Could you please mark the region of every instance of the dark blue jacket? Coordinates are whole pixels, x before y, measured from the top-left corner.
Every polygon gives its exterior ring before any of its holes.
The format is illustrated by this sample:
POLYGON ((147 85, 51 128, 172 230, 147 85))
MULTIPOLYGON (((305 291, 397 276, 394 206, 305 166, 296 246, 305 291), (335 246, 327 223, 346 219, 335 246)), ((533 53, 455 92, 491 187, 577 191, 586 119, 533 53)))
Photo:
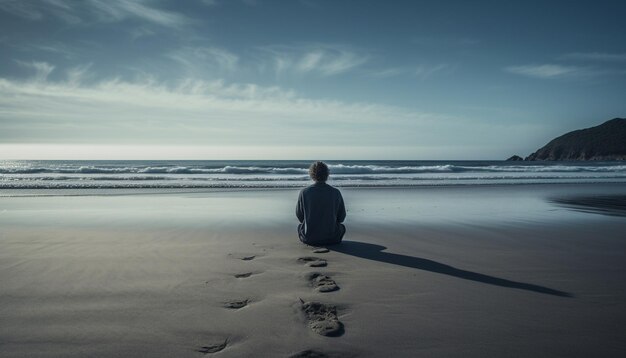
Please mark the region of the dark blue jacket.
POLYGON ((309 244, 333 242, 340 240, 346 230, 341 223, 345 220, 346 214, 343 198, 339 190, 325 183, 316 183, 304 189, 300 192, 296 208, 296 215, 301 224, 299 229, 301 240, 309 244))

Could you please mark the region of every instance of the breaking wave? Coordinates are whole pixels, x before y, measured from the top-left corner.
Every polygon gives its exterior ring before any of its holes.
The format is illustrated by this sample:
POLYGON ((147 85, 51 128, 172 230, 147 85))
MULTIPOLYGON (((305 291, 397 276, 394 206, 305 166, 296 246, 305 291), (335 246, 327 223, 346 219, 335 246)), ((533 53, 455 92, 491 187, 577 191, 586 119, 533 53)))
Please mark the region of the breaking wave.
MULTIPOLYGON (((307 174, 308 168, 290 167, 237 166, 228 165, 216 168, 197 166, 132 166, 112 167, 91 165, 89 166, 24 166, 0 167, 0 174, 133 174, 266 174, 307 174)), ((593 166, 577 165, 495 165, 471 166, 444 164, 440 165, 424 165, 410 166, 358 165, 330 164, 329 168, 332 174, 403 174, 436 173, 492 172, 536 172, 540 173, 583 172, 601 172, 626 173, 626 165, 593 166)))
MULTIPOLYGON (((73 188, 261 188, 301 187, 310 183, 308 176, 308 162, 283 161, 138 161, 8 161, 0 163, 0 189, 73 188)), ((488 161, 344 161, 329 163, 332 185, 344 186, 403 186, 448 185, 555 183, 626 182, 626 165, 622 162, 532 162, 516 163, 488 161)))

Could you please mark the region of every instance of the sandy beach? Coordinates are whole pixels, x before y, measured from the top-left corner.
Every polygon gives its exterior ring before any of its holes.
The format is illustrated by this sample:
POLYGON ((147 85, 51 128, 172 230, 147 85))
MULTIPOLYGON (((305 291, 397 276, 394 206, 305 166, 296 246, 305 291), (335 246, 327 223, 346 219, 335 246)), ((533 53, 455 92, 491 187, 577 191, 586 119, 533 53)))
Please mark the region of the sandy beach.
POLYGON ((297 241, 294 211, 298 190, 271 190, 172 192, 156 191, 122 195, 93 191, 89 195, 41 196, 44 191, 33 191, 34 196, 0 197, 0 357, 282 357, 299 356, 362 357, 621 357, 626 349, 626 219, 618 201, 626 195, 626 185, 535 185, 366 189, 342 189, 348 212, 345 242, 321 254, 297 241), (322 336, 310 328, 320 314, 331 320, 335 311, 342 328, 335 336, 322 336), (320 292, 314 286, 325 275, 339 290, 320 292), (298 258, 315 257, 326 261, 326 267, 312 267, 298 258), (307 316, 302 303, 320 302, 322 309, 307 316), (615 205, 599 205, 588 198, 604 198, 615 205))

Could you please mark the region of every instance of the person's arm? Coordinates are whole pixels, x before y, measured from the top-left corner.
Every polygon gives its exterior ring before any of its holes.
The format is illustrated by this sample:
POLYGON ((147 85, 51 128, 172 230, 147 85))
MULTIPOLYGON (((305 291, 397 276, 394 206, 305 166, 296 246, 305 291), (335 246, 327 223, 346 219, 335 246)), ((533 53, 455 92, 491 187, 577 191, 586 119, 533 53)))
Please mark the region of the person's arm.
POLYGON ((337 221, 338 223, 342 223, 345 219, 346 217, 346 212, 344 202, 342 196, 340 192, 338 192, 339 196, 339 204, 337 221))
POLYGON ((304 207, 302 190, 299 195, 299 196, 296 207, 296 215, 300 223, 302 223, 304 220, 304 207))

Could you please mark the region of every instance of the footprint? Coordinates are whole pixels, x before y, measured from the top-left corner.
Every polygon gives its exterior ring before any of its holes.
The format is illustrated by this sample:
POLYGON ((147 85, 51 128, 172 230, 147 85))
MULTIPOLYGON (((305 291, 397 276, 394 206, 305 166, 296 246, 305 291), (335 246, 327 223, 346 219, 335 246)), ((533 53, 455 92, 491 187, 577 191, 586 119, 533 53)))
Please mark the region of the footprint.
POLYGON ((288 357, 290 358, 330 358, 330 356, 322 352, 314 350, 306 350, 299 352, 288 357))
POLYGON ((313 250, 313 253, 328 253, 329 251, 329 249, 325 248, 321 247, 323 248, 315 248, 317 249, 313 250))
POLYGON ((335 291, 339 289, 339 287, 333 279, 321 273, 314 272, 312 273, 308 273, 306 277, 307 279, 315 290, 322 293, 335 291))
POLYGON ((239 259, 245 261, 249 261, 254 259, 258 256, 257 255, 253 255, 239 254, 228 253, 228 256, 231 257, 239 259))
POLYGON ((317 350, 311 349, 307 349, 291 355, 290 354, 289 358, 353 358, 357 356, 354 354, 343 352, 325 352, 317 350))
POLYGON ((234 309, 240 309, 248 305, 249 301, 249 299, 246 299, 242 300, 233 300, 225 302, 224 305, 225 308, 234 309))
POLYGON ((245 278, 249 277, 254 273, 250 272, 246 272, 246 273, 235 274, 234 277, 239 278, 245 278))
POLYGON ((204 354, 215 353, 221 351, 226 348, 226 347, 228 343, 228 339, 226 339, 223 343, 215 344, 204 346, 197 350, 199 352, 204 354))
POLYGON ((301 298, 301 309, 307 320, 309 328, 320 335, 333 337, 340 336, 344 333, 344 329, 343 324, 338 320, 336 306, 324 304, 319 302, 304 302, 301 298))
POLYGON ((327 266, 327 261, 323 259, 315 257, 300 257, 302 258, 298 258, 298 262, 304 263, 308 266, 311 267, 323 267, 327 266))

